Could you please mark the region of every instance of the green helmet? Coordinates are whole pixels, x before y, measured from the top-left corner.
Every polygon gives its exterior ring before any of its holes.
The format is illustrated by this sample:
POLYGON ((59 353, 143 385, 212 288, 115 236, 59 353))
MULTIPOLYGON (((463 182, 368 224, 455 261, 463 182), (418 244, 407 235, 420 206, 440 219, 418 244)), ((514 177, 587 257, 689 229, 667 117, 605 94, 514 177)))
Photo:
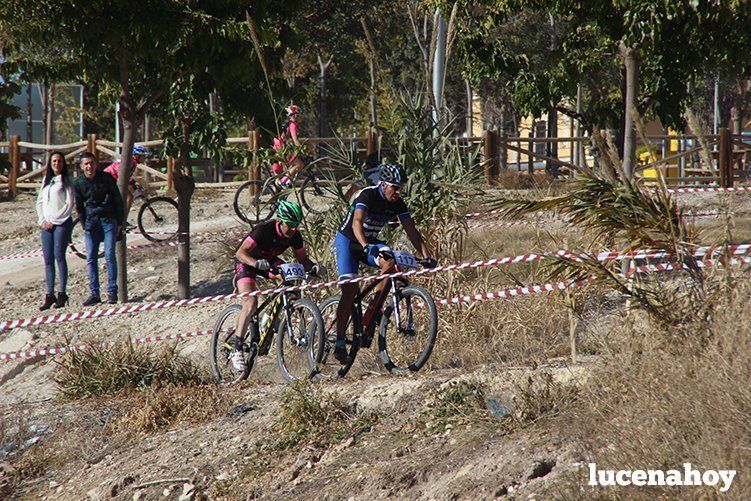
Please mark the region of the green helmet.
POLYGON ((276 218, 293 226, 299 226, 302 221, 303 216, 302 209, 299 204, 286 200, 280 200, 276 212, 276 218))

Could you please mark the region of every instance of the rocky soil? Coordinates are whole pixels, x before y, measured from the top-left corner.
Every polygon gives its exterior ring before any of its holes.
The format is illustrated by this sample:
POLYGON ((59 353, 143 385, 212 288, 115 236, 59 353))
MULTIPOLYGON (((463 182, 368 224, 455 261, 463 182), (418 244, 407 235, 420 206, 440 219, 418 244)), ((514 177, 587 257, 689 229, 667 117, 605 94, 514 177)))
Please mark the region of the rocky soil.
MULTIPOLYGON (((226 400, 222 411, 209 421, 198 424, 183 421, 149 434, 114 432, 109 425, 117 406, 103 399, 61 400, 54 382, 55 357, 0 363, 0 490, 25 458, 37 468, 7 494, 20 499, 189 499, 205 496, 214 499, 278 498, 371 499, 375 498, 486 499, 505 497, 523 499, 574 496, 565 486, 582 474, 587 449, 567 439, 565 422, 511 424, 523 403, 519 400, 530 383, 549 378, 562 388, 583 383, 598 359, 586 356, 573 365, 558 358, 534 367, 487 366, 429 369, 404 378, 362 370, 343 380, 329 383, 320 389, 305 386, 302 391, 319 391, 339 403, 352 426, 342 433, 322 433, 283 447, 277 441, 286 435, 278 426, 281 402, 290 397, 290 387, 282 383, 271 357, 261 360, 250 381, 236 387, 216 389, 226 400), (435 402, 449 391, 482 386, 482 402, 468 415, 447 412, 435 402)), ((57 345, 112 340, 211 328, 214 318, 228 303, 220 302, 96 320, 78 321, 0 332, 0 353, 57 345)), ((41 257, 0 261, 0 320, 35 317, 45 289, 41 257)), ((128 261, 130 299, 141 302, 176 298, 176 254, 173 246, 132 252, 128 261)), ((194 297, 231 292, 232 277, 226 245, 236 234, 193 244, 191 275, 194 297)), ((0 202, 0 255, 40 248, 32 195, 22 194, 17 200, 0 202)), ((193 231, 246 230, 232 215, 231 191, 198 191, 193 201, 193 231)), ((88 291, 85 261, 69 254, 71 303, 63 311, 79 311, 88 291)), ((208 358, 207 338, 179 342, 180 352, 205 365, 208 358)), ((682 200, 693 209, 717 208, 723 201, 715 195, 691 195, 682 200)), ((732 198, 733 211, 751 211, 751 197, 732 198)), ((748 232, 746 221, 738 224, 738 233, 748 232)), ((143 240, 135 235, 128 242, 139 243, 143 240)))

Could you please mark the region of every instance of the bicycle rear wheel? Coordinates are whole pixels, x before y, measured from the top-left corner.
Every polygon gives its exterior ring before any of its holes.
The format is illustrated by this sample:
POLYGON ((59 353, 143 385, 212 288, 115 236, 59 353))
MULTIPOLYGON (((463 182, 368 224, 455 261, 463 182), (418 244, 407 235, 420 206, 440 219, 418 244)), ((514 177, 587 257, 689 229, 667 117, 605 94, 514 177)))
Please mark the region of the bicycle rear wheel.
MULTIPOLYGON (((87 259, 85 243, 85 232, 80 223, 80 219, 76 218, 73 221, 73 226, 71 232, 69 246, 70 250, 78 257, 85 260, 87 259)), ((103 244, 100 244, 100 250, 98 254, 98 258, 102 258, 104 255, 103 244)))
POLYGON ((315 213, 322 213, 328 211, 336 202, 340 197, 338 193, 338 187, 329 179, 319 173, 314 171, 305 177, 297 193, 297 197, 300 203, 308 212, 315 213))
POLYGON ((349 357, 346 364, 342 364, 335 359, 333 354, 336 340, 336 313, 341 295, 335 295, 324 300, 319 306, 323 324, 323 334, 316 341, 312 348, 314 353, 320 350, 320 357, 317 361, 313 377, 317 379, 325 379, 343 377, 351 369, 360 346, 360 340, 354 338, 354 333, 351 317, 346 330, 346 346, 349 352, 349 357))
POLYGON ((172 240, 177 236, 178 228, 178 205, 176 201, 168 197, 158 196, 146 200, 140 208, 137 218, 137 222, 139 230, 147 239, 153 242, 160 242, 172 240))
POLYGON ((234 348, 236 339, 235 334, 237 319, 241 309, 241 305, 231 305, 221 312, 215 323, 210 344, 210 355, 211 371, 216 384, 228 384, 247 379, 251 371, 257 352, 257 347, 251 344, 251 335, 247 335, 242 344, 246 366, 244 371, 239 371, 235 369, 229 359, 234 348))
POLYGON ((233 207, 238 217, 243 221, 249 224, 253 224, 267 220, 273 215, 274 209, 274 201, 276 197, 275 191, 271 182, 265 183, 259 180, 250 180, 241 185, 237 190, 234 197, 233 207))
POLYGON ((323 321, 318 307, 310 299, 302 298, 292 302, 288 311, 283 316, 279 324, 276 346, 277 350, 277 360, 280 372, 287 381, 293 381, 307 379, 313 374, 316 368, 316 361, 321 359, 323 351, 323 321), (315 345, 316 351, 312 351, 315 345))
POLYGON ((432 297, 425 289, 415 286, 408 286, 394 293, 398 299, 398 316, 393 303, 393 296, 389 297, 390 302, 385 306, 379 327, 378 347, 381 360, 388 371, 393 373, 417 372, 427 361, 433 349, 437 335, 437 328, 438 324, 436 306, 432 297))

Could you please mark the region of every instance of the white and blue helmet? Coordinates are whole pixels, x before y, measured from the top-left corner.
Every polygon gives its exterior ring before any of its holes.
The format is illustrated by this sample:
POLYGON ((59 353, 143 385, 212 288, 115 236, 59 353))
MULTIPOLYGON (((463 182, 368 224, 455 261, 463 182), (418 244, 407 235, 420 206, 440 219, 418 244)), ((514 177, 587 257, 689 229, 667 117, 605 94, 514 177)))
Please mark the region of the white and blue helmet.
POLYGON ((407 175, 405 169, 400 165, 393 163, 382 163, 379 167, 379 177, 381 181, 392 184, 402 184, 407 182, 407 175))

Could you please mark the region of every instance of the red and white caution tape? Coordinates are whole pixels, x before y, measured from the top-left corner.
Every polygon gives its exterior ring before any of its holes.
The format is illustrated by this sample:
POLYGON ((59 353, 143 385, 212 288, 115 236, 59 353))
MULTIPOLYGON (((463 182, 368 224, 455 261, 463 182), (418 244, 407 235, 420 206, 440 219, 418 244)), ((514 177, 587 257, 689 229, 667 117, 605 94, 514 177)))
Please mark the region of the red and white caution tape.
POLYGON ((38 257, 42 255, 42 247, 33 251, 25 251, 4 255, 0 255, 0 261, 5 260, 25 259, 28 258, 38 257))
MULTIPOLYGON (((288 292, 318 289, 350 283, 357 283, 391 277, 408 276, 416 276, 443 272, 532 262, 555 256, 574 258, 590 257, 602 261, 625 258, 639 259, 646 258, 658 259, 671 256, 665 251, 640 251, 623 253, 615 252, 602 252, 594 255, 574 254, 567 251, 559 251, 548 254, 529 254, 510 257, 503 257, 486 260, 441 266, 431 269, 414 270, 382 275, 374 275, 295 286, 286 286, 243 293, 235 293, 180 300, 162 301, 101 309, 58 314, 22 319, 0 321, 0 331, 87 319, 94 319, 168 308, 188 306, 254 296, 275 294, 284 291, 288 292)), ((725 248, 719 247, 703 247, 695 250, 693 256, 700 259, 719 255, 726 252, 735 256, 748 254, 751 249, 751 244, 743 244, 725 248)))
MULTIPOLYGON (((451 305, 499 299, 505 299, 580 287, 592 282, 591 278, 575 281, 573 280, 505 289, 493 292, 478 294, 457 296, 452 298, 435 299, 437 305, 451 305)), ((81 351, 93 347, 104 347, 116 345, 118 343, 109 341, 90 345, 71 345, 55 347, 49 347, 33 350, 4 353, 0 353, 0 361, 4 361, 33 358, 41 356, 61 354, 70 351, 81 351)), ((141 344, 171 340, 185 339, 212 334, 212 329, 198 331, 147 337, 132 340, 132 344, 141 344)), ((679 265, 675 263, 665 263, 640 266, 631 271, 629 275, 638 272, 661 272, 688 268, 685 264, 679 265)), ((722 264, 719 260, 708 259, 696 262, 699 267, 708 267, 722 264)), ((731 264, 745 263, 751 265, 751 257, 741 256, 732 259, 731 264)))
POLYGON ((751 186, 740 186, 738 187, 731 187, 727 188, 721 187, 684 187, 668 188, 667 191, 671 193, 697 193, 720 192, 740 192, 751 191, 751 186))
MULTIPOLYGON (((0 322, 0 331, 33 326, 87 319, 107 317, 125 314, 131 314, 158 309, 186 306, 246 297, 273 294, 284 291, 313 290, 348 283, 357 283, 377 279, 400 276, 412 276, 449 271, 532 262, 554 255, 569 257, 577 257, 565 250, 550 254, 530 254, 443 266, 432 269, 415 270, 387 275, 375 275, 296 286, 274 288, 245 293, 235 293, 182 300, 162 301, 96 310, 90 310, 0 322)), ((670 256, 665 252, 639 251, 630 253, 604 252, 590 256, 602 261, 628 257, 636 259, 645 258, 662 258, 670 256)), ((722 248, 714 247, 698 248, 694 253, 694 257, 701 258, 718 252, 722 252, 722 248)), ((735 255, 741 255, 749 252, 751 243, 729 247, 727 251, 735 255)))
POLYGON ((590 281, 587 279, 576 281, 566 281, 506 289, 498 291, 479 294, 457 296, 452 298, 438 299, 434 302, 443 305, 455 304, 489 300, 509 298, 542 293, 582 286, 590 281))
MULTIPOLYGON (((55 347, 47 347, 38 349, 8 353, 0 353, 0 361, 5 361, 34 358, 44 356, 62 354, 68 352, 83 351, 95 347, 100 347, 104 348, 114 346, 124 342, 110 341, 99 343, 75 345, 67 345, 55 347)), ((156 342, 191 338, 206 335, 210 335, 213 331, 209 329, 198 331, 172 334, 157 336, 151 336, 130 340, 134 344, 142 344, 156 342)))

